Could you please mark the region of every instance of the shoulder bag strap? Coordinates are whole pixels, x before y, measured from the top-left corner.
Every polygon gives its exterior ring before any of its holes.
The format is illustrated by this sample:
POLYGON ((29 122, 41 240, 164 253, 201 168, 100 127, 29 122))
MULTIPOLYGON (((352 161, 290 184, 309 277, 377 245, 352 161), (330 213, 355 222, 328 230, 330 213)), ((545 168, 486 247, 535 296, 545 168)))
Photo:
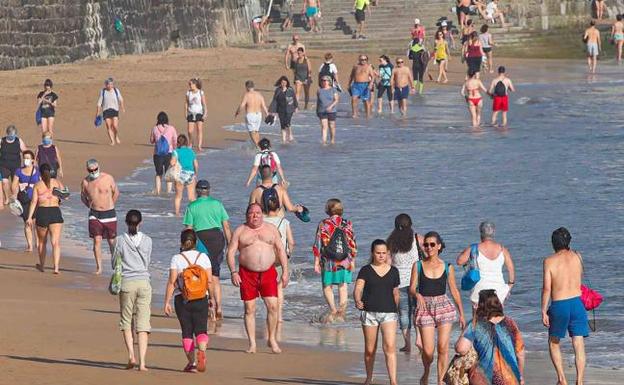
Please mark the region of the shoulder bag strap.
POLYGON ((180 252, 180 254, 187 262, 190 267, 192 265, 189 259, 185 256, 184 252, 180 252))
POLYGON ((196 266, 199 259, 200 258, 202 253, 198 251, 197 252, 197 256, 195 260, 195 263, 194 263, 196 266))

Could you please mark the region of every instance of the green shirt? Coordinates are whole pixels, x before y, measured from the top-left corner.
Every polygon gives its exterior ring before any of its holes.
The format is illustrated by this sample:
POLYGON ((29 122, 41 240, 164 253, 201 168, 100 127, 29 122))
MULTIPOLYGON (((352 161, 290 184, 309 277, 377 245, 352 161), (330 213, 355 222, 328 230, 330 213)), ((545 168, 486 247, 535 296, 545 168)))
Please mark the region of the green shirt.
POLYGON ((356 10, 364 10, 366 6, 370 5, 369 4, 369 0, 355 0, 355 4, 354 5, 356 10))
POLYGON ((184 226, 191 226, 196 232, 216 228, 222 229, 224 221, 228 221, 229 217, 223 205, 220 201, 209 196, 203 196, 205 197, 200 197, 193 202, 189 204, 186 210, 183 222, 184 226))

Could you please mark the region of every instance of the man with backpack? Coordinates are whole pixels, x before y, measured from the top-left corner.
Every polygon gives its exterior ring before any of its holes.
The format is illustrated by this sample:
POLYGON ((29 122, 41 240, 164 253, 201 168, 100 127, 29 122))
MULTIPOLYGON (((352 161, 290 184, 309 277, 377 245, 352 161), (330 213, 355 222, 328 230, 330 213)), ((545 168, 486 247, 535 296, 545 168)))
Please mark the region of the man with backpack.
POLYGON ((111 142, 111 146, 113 146, 120 143, 118 132, 119 111, 125 112, 124 100, 118 88, 115 87, 113 78, 107 78, 104 83, 104 87, 101 91, 98 99, 96 111, 96 122, 103 119, 111 142))
POLYGON ((260 151, 255 155, 254 160, 249 177, 246 183, 248 187, 256 176, 256 185, 261 185, 261 177, 259 173, 259 167, 266 165, 270 167, 272 174, 272 183, 278 183, 280 177, 283 185, 289 185, 285 177, 278 154, 271 150, 270 140, 266 138, 262 138, 259 142, 260 151))
POLYGON ((253 190, 250 195, 249 204, 258 204, 260 207, 263 213, 268 214, 268 201, 272 199, 277 201, 279 203, 280 207, 281 216, 284 216, 284 210, 291 212, 302 212, 304 208, 300 205, 293 205, 288 193, 286 189, 278 184, 273 182, 273 174, 270 166, 266 165, 260 166, 260 174, 262 178, 262 183, 253 190))
POLYGON ((277 260, 282 267, 281 284, 284 289, 289 283, 288 260, 279 232, 275 226, 264 224, 262 212, 259 204, 251 203, 248 207, 246 213, 246 222, 235 230, 227 251, 227 261, 233 285, 240 288, 241 299, 244 303, 245 313, 244 317, 245 327, 249 341, 248 353, 256 353, 255 328, 256 299, 261 296, 267 310, 268 343, 273 353, 282 353, 276 338, 278 321, 278 288, 277 272, 275 266, 277 260), (238 270, 236 269, 235 256, 239 252, 238 270))
POLYGON ((319 88, 321 85, 321 81, 324 76, 328 76, 331 78, 333 87, 337 89, 339 92, 343 92, 339 84, 338 75, 338 71, 336 65, 333 60, 333 56, 332 53, 326 53, 324 57, 325 59, 324 63, 319 67, 319 73, 318 80, 319 88))
POLYGON ((491 124, 497 127, 497 121, 498 113, 502 111, 502 122, 501 127, 507 127, 507 115, 509 103, 508 92, 515 92, 515 89, 511 80, 506 75, 506 70, 504 66, 500 66, 498 69, 498 76, 492 80, 488 93, 493 99, 493 111, 491 124))

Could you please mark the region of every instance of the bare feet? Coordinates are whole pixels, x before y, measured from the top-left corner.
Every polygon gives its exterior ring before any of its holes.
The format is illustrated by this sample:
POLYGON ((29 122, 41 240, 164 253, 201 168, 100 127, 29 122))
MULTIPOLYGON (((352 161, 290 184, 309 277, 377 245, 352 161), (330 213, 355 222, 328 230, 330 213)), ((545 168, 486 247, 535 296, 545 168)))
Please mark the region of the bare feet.
POLYGON ((38 271, 43 272, 44 272, 44 267, 42 265, 38 264, 35 265, 35 266, 38 271))
POLYGON ((255 343, 254 345, 250 345, 250 346, 245 352, 249 354, 255 354, 256 352, 256 348, 255 343))
POLYGON ((55 269, 53 272, 53 274, 57 275, 61 274, 60 273, 58 269, 55 269))
POLYGON ((411 352, 411 347, 408 345, 405 346, 398 351, 402 352, 409 353, 411 352))
POLYGON ((101 269, 97 269, 94 273, 96 275, 101 275, 102 271, 101 269))
POLYGON ((143 365, 142 365, 139 367, 139 371, 146 372, 149 370, 143 365))
POLYGON ((282 352, 277 342, 278 341, 269 341, 269 345, 273 354, 279 354, 282 352))
POLYGON ((370 378, 367 378, 363 384, 364 385, 370 385, 372 384, 372 380, 374 379, 370 378))
POLYGON ((133 360, 129 360, 125 368, 127 370, 135 369, 133 368, 136 366, 136 362, 133 360))
POLYGON ((118 136, 116 136, 116 142, 117 144, 121 144, 121 142, 118 136))

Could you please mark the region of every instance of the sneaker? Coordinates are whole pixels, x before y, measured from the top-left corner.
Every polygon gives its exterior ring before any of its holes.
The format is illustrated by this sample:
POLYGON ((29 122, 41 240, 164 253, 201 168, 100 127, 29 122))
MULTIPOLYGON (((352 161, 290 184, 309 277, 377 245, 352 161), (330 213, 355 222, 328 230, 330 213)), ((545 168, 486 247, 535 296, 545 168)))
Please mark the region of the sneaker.
POLYGON ((199 350, 197 353, 197 370, 200 372, 204 372, 206 369, 206 356, 205 351, 199 350))
POLYGON ((192 373, 197 373, 197 366, 194 364, 189 364, 191 363, 187 364, 183 370, 183 372, 192 373))

